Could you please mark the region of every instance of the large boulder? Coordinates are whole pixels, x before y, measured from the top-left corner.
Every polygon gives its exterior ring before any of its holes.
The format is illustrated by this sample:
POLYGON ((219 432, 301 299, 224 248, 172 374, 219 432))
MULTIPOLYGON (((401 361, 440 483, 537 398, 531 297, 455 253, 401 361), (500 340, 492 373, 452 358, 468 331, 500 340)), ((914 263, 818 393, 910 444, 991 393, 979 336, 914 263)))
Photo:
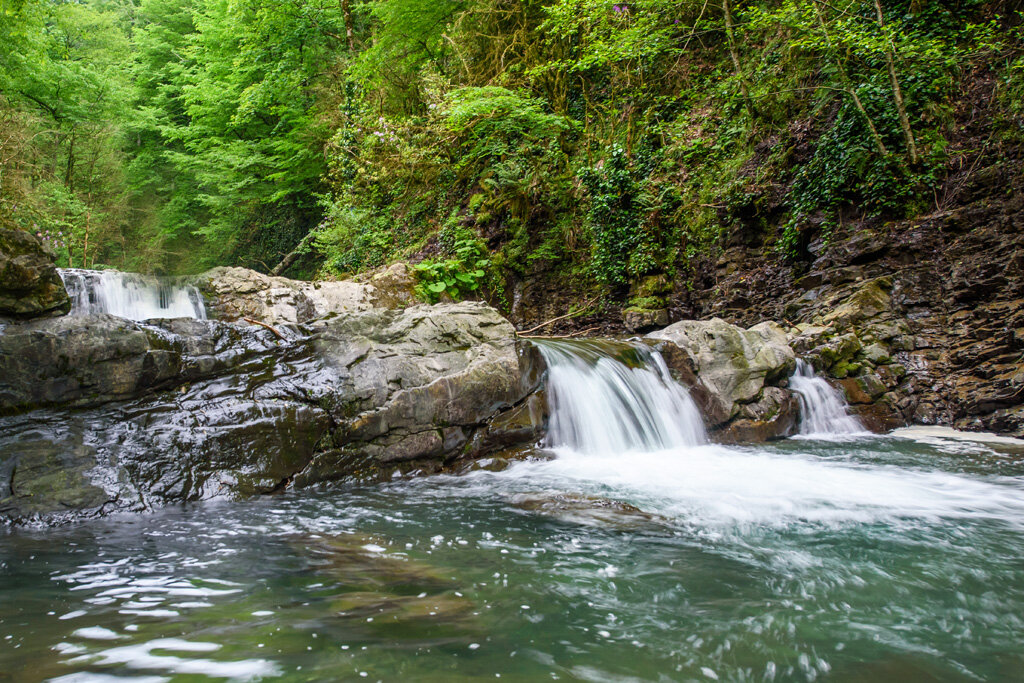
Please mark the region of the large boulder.
POLYGON ((25 231, 0 227, 0 316, 31 317, 53 312, 65 313, 70 309, 71 303, 54 263, 54 257, 39 238, 25 231))
POLYGON ((366 277, 364 281, 349 280, 308 282, 270 276, 249 269, 237 267, 217 267, 192 279, 204 296, 209 314, 218 319, 232 321, 243 319, 255 320, 273 325, 287 323, 304 323, 333 314, 368 310, 374 307, 391 308, 402 308, 416 303, 413 288, 415 283, 404 264, 399 264, 366 277))
MULTIPOLYGON (((695 379, 687 381, 686 377, 680 377, 683 382, 697 389, 697 398, 710 428, 719 427, 740 416, 744 406, 763 405, 765 415, 747 410, 742 419, 754 420, 791 409, 789 400, 763 401, 765 387, 778 385, 791 375, 795 367, 795 357, 784 330, 774 322, 764 322, 745 330, 715 318, 707 321, 681 321, 648 335, 648 339, 670 342, 690 358, 689 369, 677 361, 671 364, 685 375, 692 369, 695 379)), ((781 425, 789 425, 788 420, 782 420, 781 425)), ((772 436, 785 436, 781 433, 772 436)))
POLYGON ((247 495, 345 478, 378 478, 409 471, 436 471, 457 458, 479 454, 475 444, 494 442, 509 444, 536 441, 544 424, 543 408, 532 396, 540 381, 542 363, 533 347, 516 341, 512 325, 487 305, 470 302, 394 310, 375 309, 344 313, 306 325, 282 324, 273 330, 218 321, 170 320, 137 323, 104 316, 86 316, 9 325, 0 337, 0 417, 0 519, 56 521, 220 495, 247 495))

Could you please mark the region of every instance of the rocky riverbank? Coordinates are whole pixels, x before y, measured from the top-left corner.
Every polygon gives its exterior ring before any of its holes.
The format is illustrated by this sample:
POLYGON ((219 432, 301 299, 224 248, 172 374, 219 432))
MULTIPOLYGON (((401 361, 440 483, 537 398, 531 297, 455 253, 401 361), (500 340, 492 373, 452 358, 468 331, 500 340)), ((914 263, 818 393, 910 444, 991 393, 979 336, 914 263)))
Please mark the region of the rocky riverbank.
MULTIPOLYGON (((176 319, 135 322, 107 315, 60 316, 66 305, 52 292, 52 267, 42 246, 22 241, 33 259, 31 288, 18 284, 0 293, 12 301, 37 300, 12 306, 0 335, 0 518, 5 522, 59 521, 223 495, 246 496, 340 480, 373 481, 404 474, 454 471, 505 448, 538 443, 544 432, 543 359, 498 311, 479 301, 422 306, 413 300, 413 279, 400 263, 363 281, 310 283, 270 277, 242 269, 217 269, 191 280, 204 292, 211 320, 176 319)), ((937 348, 963 332, 968 308, 942 318, 913 295, 910 270, 891 273, 866 258, 893 248, 875 239, 845 251, 859 266, 825 265, 798 280, 805 293, 762 309, 723 296, 711 302, 718 314, 755 323, 746 329, 720 318, 679 321, 645 336, 695 399, 713 440, 728 443, 765 441, 797 432, 800 406, 788 383, 799 355, 841 388, 861 422, 877 432, 912 423, 950 422, 1020 434, 1022 373, 1016 359, 1021 309, 1005 298, 1020 286, 1004 272, 975 293, 1006 314, 1002 336, 986 328, 950 353, 937 348), (956 404, 941 393, 946 385, 965 392, 971 376, 976 393, 956 404), (937 383, 934 375, 970 358, 976 375, 952 372, 937 383), (933 327, 938 321, 960 320, 960 326, 933 327), (959 418, 950 406, 974 406, 959 418), (760 321, 759 311, 782 322, 760 321)), ((8 249, 5 264, 27 262, 8 249)))
POLYGON ((459 459, 538 439, 544 421, 543 401, 535 396, 543 371, 534 348, 516 340, 511 324, 483 303, 468 302, 392 310, 378 308, 335 315, 305 324, 282 324, 266 327, 184 319, 137 322, 101 315, 48 318, 8 325, 0 336, 0 493, 0 515, 6 522, 58 521, 222 495, 250 495, 340 479, 376 480, 410 472, 435 472, 459 459))

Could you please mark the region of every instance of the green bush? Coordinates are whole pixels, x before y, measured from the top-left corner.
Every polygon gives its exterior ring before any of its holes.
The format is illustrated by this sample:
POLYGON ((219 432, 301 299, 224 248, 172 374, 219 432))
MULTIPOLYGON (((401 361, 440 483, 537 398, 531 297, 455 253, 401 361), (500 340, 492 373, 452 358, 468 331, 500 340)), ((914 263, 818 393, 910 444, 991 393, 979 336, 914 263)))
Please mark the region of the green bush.
POLYGON ((488 276, 487 269, 492 265, 483 246, 477 240, 463 239, 454 243, 452 251, 453 257, 446 259, 427 259, 414 266, 413 270, 419 282, 416 288, 416 294, 429 303, 435 303, 445 297, 457 301, 478 290, 488 276))

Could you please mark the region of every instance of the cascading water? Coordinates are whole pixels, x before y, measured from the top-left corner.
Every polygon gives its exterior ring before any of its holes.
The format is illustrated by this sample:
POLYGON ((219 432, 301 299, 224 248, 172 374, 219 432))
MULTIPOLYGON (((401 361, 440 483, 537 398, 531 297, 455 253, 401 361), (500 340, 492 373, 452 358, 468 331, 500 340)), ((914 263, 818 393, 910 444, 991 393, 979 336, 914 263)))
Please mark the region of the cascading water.
POLYGON ((59 273, 72 301, 71 315, 84 315, 98 313, 105 313, 133 320, 144 320, 154 318, 188 318, 207 319, 204 302, 197 288, 143 275, 110 270, 102 271, 79 269, 60 269, 59 273))
POLYGON ((836 390, 831 387, 824 379, 816 375, 812 365, 798 358, 796 369, 790 380, 790 387, 798 394, 801 411, 800 435, 850 435, 867 433, 864 428, 857 419, 849 414, 845 402, 836 390))
POLYGON ((701 415, 685 389, 672 380, 663 358, 656 352, 645 347, 610 341, 584 341, 568 342, 547 340, 537 343, 549 367, 548 390, 551 415, 546 445, 553 448, 567 448, 580 453, 621 453, 629 451, 652 451, 698 445, 706 441, 701 415))

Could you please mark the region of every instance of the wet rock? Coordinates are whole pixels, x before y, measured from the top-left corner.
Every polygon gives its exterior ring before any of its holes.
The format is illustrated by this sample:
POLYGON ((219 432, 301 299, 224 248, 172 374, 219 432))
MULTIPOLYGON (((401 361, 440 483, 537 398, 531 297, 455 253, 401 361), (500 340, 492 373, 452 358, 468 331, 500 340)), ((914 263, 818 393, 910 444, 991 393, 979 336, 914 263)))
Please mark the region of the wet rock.
POLYGON ((52 313, 65 313, 70 310, 71 303, 54 263, 54 257, 39 238, 25 231, 0 227, 0 316, 31 317, 52 313))
POLYGON ((598 526, 629 530, 663 524, 664 519, 646 512, 631 504, 616 500, 568 493, 555 493, 551 494, 519 494, 512 497, 511 502, 513 507, 554 517, 564 521, 590 526, 598 526))
POLYGON ((761 398, 755 402, 743 405, 737 418, 713 434, 714 440, 720 443, 740 443, 763 442, 790 436, 797 432, 799 420, 799 404, 792 392, 778 387, 766 387, 761 398))
POLYGON ((757 401, 765 387, 784 381, 793 371, 795 364, 795 355, 789 345, 785 331, 776 323, 764 322, 745 330, 717 319, 706 321, 682 321, 648 335, 649 339, 669 341, 689 355, 698 382, 708 391, 711 405, 706 415, 711 415, 710 422, 714 426, 737 416, 743 405, 757 401))
POLYGON ((505 448, 515 444, 536 443, 542 438, 546 428, 548 415, 547 410, 547 401, 544 392, 537 392, 529 396, 525 401, 491 420, 486 429, 480 431, 472 446, 472 452, 482 454, 505 448))
POLYGON ((458 596, 451 592, 435 595, 397 595, 373 592, 349 592, 333 597, 329 606, 338 616, 357 620, 362 625, 368 623, 383 627, 398 623, 407 628, 419 624, 432 630, 442 627, 470 626, 476 622, 475 604, 467 598, 458 596))
POLYGON ((146 328, 121 318, 104 315, 39 320, 7 327, 0 337, 0 415, 48 405, 88 405, 129 398, 182 372, 181 353, 163 340, 157 328, 146 328))
POLYGON ((663 327, 669 324, 669 313, 667 309, 648 310, 644 309, 627 309, 623 311, 623 324, 626 330, 630 332, 644 332, 663 327))
POLYGON ((865 404, 872 403, 886 392, 886 387, 879 377, 873 374, 869 374, 854 378, 844 379, 838 382, 848 402, 852 404, 865 404))
POLYGON ((103 315, 34 321, 8 327, 0 337, 0 413, 0 471, 31 473, 35 485, 23 480, 21 491, 32 490, 32 504, 18 490, 1 492, 4 518, 24 521, 57 509, 84 516, 222 495, 249 495, 346 478, 364 479, 440 471, 445 460, 471 451, 470 442, 510 445, 535 440, 544 417, 538 399, 528 399, 539 384, 543 365, 534 348, 516 341, 511 325, 485 304, 470 303, 352 312, 303 326, 280 326, 283 340, 266 329, 214 321, 180 320, 136 323, 103 315), (48 443, 58 450, 78 453, 75 460, 40 456, 20 443, 48 443), (44 483, 64 476, 83 492, 86 482, 97 490, 69 497, 44 483))

